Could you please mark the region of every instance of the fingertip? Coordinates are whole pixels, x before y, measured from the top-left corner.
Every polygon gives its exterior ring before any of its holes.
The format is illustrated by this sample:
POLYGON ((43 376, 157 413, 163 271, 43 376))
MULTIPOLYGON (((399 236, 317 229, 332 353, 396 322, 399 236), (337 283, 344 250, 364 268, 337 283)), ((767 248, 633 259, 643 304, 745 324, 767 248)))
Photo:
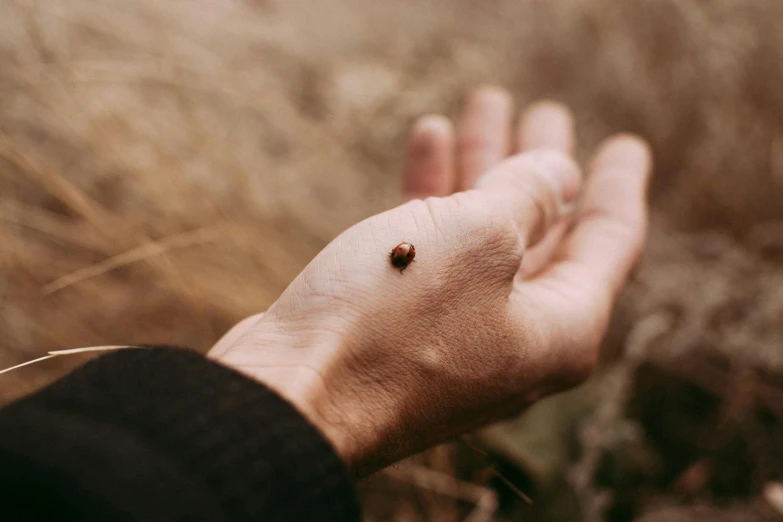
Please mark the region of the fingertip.
POLYGON ((554 149, 566 153, 571 153, 575 145, 575 127, 573 115, 568 107, 562 103, 550 100, 543 100, 533 104, 524 112, 520 121, 518 135, 518 149, 522 151, 536 149, 554 149))
POLYGON ((415 123, 410 139, 407 159, 403 176, 403 191, 406 199, 412 199, 448 195, 453 188, 454 180, 453 162, 454 146, 454 130, 452 124, 446 117, 439 115, 427 115, 422 117, 415 123))
POLYGON ((573 127, 574 123, 574 119, 571 110, 563 103, 553 100, 539 100, 528 106, 525 110, 523 118, 539 119, 546 118, 558 121, 564 126, 573 127))
POLYGON ((563 203, 571 202, 578 195, 582 180, 581 169, 574 159, 566 154, 556 150, 545 149, 531 151, 523 154, 522 157, 528 158, 531 163, 540 167, 541 169, 554 184, 555 189, 558 193, 563 203))
POLYGON ((652 165, 652 153, 649 144, 642 138, 634 134, 622 133, 607 138, 599 147, 594 160, 594 168, 615 168, 625 170, 641 170, 645 175, 649 173, 652 165))
POLYGON ((548 99, 542 99, 534 102, 528 106, 526 112, 547 111, 557 112, 569 117, 571 116, 571 112, 567 105, 559 101, 548 99))
MULTIPOLYGON (((422 166, 422 162, 427 163, 429 159, 447 149, 451 148, 454 138, 454 132, 452 124, 445 116, 434 114, 429 114, 418 119, 413 128, 409 144, 409 161, 416 164, 414 167, 422 166)), ((412 175, 421 175, 420 168, 413 168, 412 175)))
POLYGON ((509 211, 509 215, 513 216, 520 235, 526 247, 533 247, 549 229, 568 213, 568 203, 574 200, 579 190, 582 178, 579 167, 568 155, 554 150, 536 150, 514 156, 496 166, 480 178, 476 189, 486 192, 492 201, 509 211))
POLYGON ((513 102, 513 98, 508 90, 499 86, 490 84, 483 84, 473 90, 469 96, 468 103, 473 103, 486 104, 495 107, 511 109, 513 102))
POLYGON ((413 133, 414 139, 416 137, 430 140, 447 137, 453 133, 452 125, 449 119, 442 115, 436 114, 431 114, 420 117, 414 126, 413 133))

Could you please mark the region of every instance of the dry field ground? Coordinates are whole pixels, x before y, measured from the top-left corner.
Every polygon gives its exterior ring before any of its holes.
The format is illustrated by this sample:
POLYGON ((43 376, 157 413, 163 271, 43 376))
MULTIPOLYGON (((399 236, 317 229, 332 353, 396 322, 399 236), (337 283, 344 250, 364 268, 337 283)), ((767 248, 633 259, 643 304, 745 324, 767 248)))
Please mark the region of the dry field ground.
MULTIPOLYGON (((544 403, 515 422, 422 455, 362 484, 368 520, 585 520, 704 521, 777 520, 770 502, 783 475, 783 146, 783 2, 727 0, 396 0, 245 0, 1 0, 0 19, 0 369, 33 358, 51 349, 134 342, 174 343, 204 350, 238 318, 266 308, 316 252, 348 225, 399 202, 399 169, 409 123, 427 111, 454 116, 467 90, 487 81, 509 87, 521 106, 543 96, 567 102, 578 116, 582 158, 606 134, 626 129, 647 137, 655 149, 654 216, 648 252, 624 295, 606 345, 603 369, 582 391, 544 403), (535 499, 530 507, 514 491, 517 487, 535 499)), ((0 398, 7 402, 85 360, 71 355, 0 376, 0 398)))

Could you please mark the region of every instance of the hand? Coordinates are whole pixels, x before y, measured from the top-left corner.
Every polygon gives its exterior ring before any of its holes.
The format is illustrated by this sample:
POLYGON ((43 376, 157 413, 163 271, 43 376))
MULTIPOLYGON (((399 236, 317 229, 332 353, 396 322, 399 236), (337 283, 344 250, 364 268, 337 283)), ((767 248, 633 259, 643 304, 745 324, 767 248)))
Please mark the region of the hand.
POLYGON ((340 235, 311 262, 266 313, 243 320, 212 349, 210 356, 272 387, 289 400, 320 429, 359 476, 474 428, 515 414, 537 399, 581 382, 593 368, 614 300, 642 247, 646 222, 645 194, 650 166, 649 150, 640 139, 622 135, 608 140, 597 151, 576 212, 568 215, 580 191, 581 175, 570 155, 574 144, 572 117, 564 107, 553 103, 538 103, 524 114, 510 152, 511 101, 505 91, 486 87, 470 96, 455 133, 446 118, 430 116, 421 120, 413 132, 404 179, 405 195, 411 201, 361 222, 340 235), (403 274, 389 263, 389 251, 403 240, 416 246, 416 260, 403 274))

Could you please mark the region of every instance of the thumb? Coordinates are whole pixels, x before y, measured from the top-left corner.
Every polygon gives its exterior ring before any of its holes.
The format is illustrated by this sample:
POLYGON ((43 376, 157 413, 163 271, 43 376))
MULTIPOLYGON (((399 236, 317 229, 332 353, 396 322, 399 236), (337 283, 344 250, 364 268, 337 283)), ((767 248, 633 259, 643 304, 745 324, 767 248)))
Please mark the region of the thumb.
POLYGON ((580 169, 569 156, 554 150, 535 150, 511 157, 486 173, 478 180, 477 189, 484 194, 498 211, 506 212, 513 221, 524 249, 531 247, 540 240, 548 229, 560 220, 568 206, 574 199, 578 193, 581 182, 580 169))

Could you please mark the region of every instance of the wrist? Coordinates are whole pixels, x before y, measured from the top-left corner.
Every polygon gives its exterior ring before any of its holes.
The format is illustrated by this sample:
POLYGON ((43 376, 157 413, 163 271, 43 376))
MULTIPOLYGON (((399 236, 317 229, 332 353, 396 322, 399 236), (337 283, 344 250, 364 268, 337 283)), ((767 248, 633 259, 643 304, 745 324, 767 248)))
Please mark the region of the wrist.
POLYGON ((380 413, 367 403, 365 394, 346 388, 344 365, 341 361, 350 344, 338 328, 315 328, 311 325, 290 325, 267 314, 254 322, 246 331, 218 353, 209 354, 213 359, 240 372, 273 390, 295 407, 327 440, 349 469, 361 475, 367 459, 371 460, 375 448, 379 447, 381 438, 368 422, 380 421, 380 413))

